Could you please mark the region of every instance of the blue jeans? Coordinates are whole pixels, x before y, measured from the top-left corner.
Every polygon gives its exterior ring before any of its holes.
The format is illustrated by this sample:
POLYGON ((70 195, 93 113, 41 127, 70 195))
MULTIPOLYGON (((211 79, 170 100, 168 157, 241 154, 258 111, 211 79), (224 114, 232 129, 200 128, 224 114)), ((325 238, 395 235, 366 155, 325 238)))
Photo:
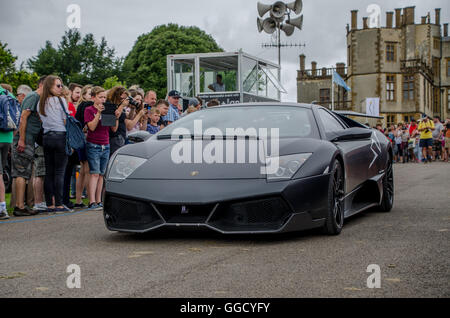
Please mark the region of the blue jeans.
POLYGON ((106 171, 107 165, 109 160, 110 150, 110 145, 99 145, 87 142, 87 146, 86 151, 90 170, 90 174, 95 174, 104 175, 106 171))

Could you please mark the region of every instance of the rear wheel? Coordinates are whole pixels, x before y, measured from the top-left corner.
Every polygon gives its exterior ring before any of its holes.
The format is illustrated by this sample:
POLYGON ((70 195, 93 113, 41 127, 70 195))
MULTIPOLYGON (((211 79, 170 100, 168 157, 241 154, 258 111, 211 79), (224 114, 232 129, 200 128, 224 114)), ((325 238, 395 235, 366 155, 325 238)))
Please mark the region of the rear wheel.
POLYGON ((392 210, 394 202, 394 183, 393 164, 391 158, 389 158, 388 164, 387 166, 386 173, 383 179, 383 196, 381 205, 377 208, 382 212, 389 212, 392 210))
POLYGON ((336 160, 333 166, 333 169, 330 178, 328 193, 328 210, 326 222, 323 229, 326 234, 331 235, 339 235, 342 230, 344 222, 344 176, 342 167, 339 161, 336 160))

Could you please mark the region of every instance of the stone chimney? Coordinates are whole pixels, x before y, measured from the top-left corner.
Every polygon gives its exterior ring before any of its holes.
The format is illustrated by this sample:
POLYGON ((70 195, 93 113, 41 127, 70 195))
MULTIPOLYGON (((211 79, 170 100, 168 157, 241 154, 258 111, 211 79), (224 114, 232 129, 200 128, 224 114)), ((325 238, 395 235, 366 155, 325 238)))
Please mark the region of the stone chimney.
POLYGON ((336 63, 336 71, 341 77, 345 77, 345 63, 336 63))
POLYGON ((386 15, 386 27, 388 28, 392 28, 393 26, 393 14, 395 13, 391 12, 387 12, 386 15))
POLYGON ((415 7, 413 6, 411 7, 409 7, 405 8, 405 12, 404 17, 405 21, 404 22, 405 25, 410 25, 415 23, 415 7))
POLYGON ((444 37, 448 37, 448 23, 447 23, 445 24, 444 25, 444 37))
POLYGON ((313 61, 312 63, 311 61, 312 69, 312 76, 317 76, 317 62, 313 61))
POLYGON ((395 9, 396 24, 396 28, 401 28, 402 24, 401 17, 401 10, 403 9, 395 9))
POLYGON ((435 23, 436 25, 440 25, 440 10, 441 10, 440 8, 436 8, 435 11, 435 23))
POLYGON ((357 18, 358 10, 352 10, 351 13, 351 30, 356 30, 357 28, 357 18))
POLYGON ((422 16, 421 19, 421 24, 426 24, 427 16, 422 16))
POLYGON ((305 71, 305 66, 306 56, 303 54, 301 54, 300 57, 300 69, 302 72, 305 71))
POLYGON ((363 29, 368 29, 368 19, 367 17, 363 17, 363 29))

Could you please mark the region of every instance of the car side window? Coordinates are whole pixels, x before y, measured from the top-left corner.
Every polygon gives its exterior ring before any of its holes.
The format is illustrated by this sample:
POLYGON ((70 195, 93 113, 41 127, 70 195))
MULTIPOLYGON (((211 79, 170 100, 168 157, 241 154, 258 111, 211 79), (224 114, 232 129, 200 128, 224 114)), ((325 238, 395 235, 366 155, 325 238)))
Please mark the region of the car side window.
POLYGON ((324 109, 320 109, 319 108, 318 113, 322 122, 326 132, 330 132, 344 130, 345 128, 335 117, 325 110, 324 109))

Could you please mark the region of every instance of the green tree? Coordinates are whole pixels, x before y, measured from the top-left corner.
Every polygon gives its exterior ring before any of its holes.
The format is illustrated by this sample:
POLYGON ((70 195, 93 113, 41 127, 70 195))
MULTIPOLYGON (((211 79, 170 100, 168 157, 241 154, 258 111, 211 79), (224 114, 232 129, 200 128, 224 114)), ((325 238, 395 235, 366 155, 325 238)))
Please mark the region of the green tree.
POLYGON ((68 30, 63 36, 57 48, 54 48, 51 42, 47 41, 44 47, 39 50, 38 54, 27 62, 29 68, 42 75, 54 74, 60 76, 65 83, 75 82, 82 85, 89 84, 102 85, 106 79, 113 76, 117 76, 120 78, 123 59, 115 57, 115 50, 108 47, 107 41, 103 37, 98 44, 92 34, 88 34, 83 37, 78 30, 68 30))
POLYGON ((22 65, 17 71, 15 64, 17 59, 7 47, 7 44, 0 42, 0 83, 7 83, 13 87, 14 92, 16 92, 18 86, 24 84, 29 86, 34 89, 36 89, 38 79, 40 79, 36 73, 30 73, 25 70, 22 65))
POLYGON ((111 77, 106 79, 102 86, 104 89, 108 90, 114 87, 119 86, 127 87, 125 82, 121 82, 118 77, 114 75, 114 76, 111 77))
POLYGON ((131 51, 125 59, 123 66, 123 71, 124 77, 128 83, 139 83, 141 87, 147 90, 155 90, 160 97, 165 96, 167 92, 167 71, 166 56, 172 54, 180 54, 218 52, 223 51, 212 37, 197 27, 186 27, 175 24, 169 24, 156 27, 149 33, 140 35, 131 51))

